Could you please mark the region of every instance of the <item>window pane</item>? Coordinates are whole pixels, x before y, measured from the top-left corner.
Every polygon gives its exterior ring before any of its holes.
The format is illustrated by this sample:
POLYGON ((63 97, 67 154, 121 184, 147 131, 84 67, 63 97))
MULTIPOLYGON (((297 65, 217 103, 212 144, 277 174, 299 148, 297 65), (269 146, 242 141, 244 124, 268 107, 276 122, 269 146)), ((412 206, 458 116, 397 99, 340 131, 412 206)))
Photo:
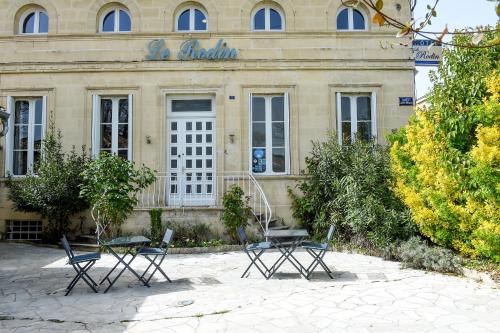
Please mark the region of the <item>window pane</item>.
POLYGON ((192 160, 186 160, 186 168, 192 168, 192 160))
POLYGON ((270 9, 270 29, 273 30, 281 30, 282 28, 282 21, 281 16, 276 10, 272 9, 270 9))
POLYGON ((188 135, 186 135, 186 143, 190 144, 191 142, 192 144, 192 135, 190 134, 188 135))
POLYGON ((41 99, 37 99, 35 102, 35 124, 42 124, 43 120, 42 118, 43 108, 43 100, 41 99))
POLYGON ((206 168, 211 169, 213 165, 213 163, 211 159, 207 159, 206 162, 206 168))
POLYGON ((128 13, 122 10, 120 10, 119 13, 120 17, 119 24, 119 31, 125 32, 127 31, 131 31, 131 21, 130 17, 128 13))
POLYGON ((178 19, 177 30, 181 31, 185 31, 189 30, 190 26, 189 27, 190 19, 190 10, 188 9, 181 13, 181 14, 178 19))
POLYGON ((351 141, 351 122, 342 122, 342 140, 347 143, 351 141))
POLYGON ((203 31, 207 30, 207 21, 204 13, 197 9, 195 9, 195 30, 199 30, 203 31))
POLYGON ((186 125, 186 129, 187 131, 191 131, 192 129, 192 122, 187 122, 186 125))
POLYGON ((200 135, 196 135, 196 143, 202 143, 202 139, 203 141, 202 137, 204 136, 200 135))
POLYGON ((252 127, 252 146, 255 147, 265 147, 266 145, 266 138, 265 127, 266 127, 264 123, 254 123, 252 127))
POLYGON ((281 172, 279 173, 285 172, 285 149, 283 148, 276 148, 272 150, 272 166, 273 172, 281 172))
POLYGON ((126 149, 122 149, 118 150, 118 156, 119 156, 125 159, 128 159, 128 150, 126 149))
POLYGON ((273 123, 272 126, 272 146, 275 147, 284 147, 285 145, 285 132, 284 123, 279 122, 281 123, 273 123))
POLYGON ((348 8, 344 9, 337 15, 337 29, 340 30, 345 30, 349 29, 348 22, 348 8))
POLYGON ((17 124, 28 124, 29 118, 29 102, 27 101, 16 101, 15 106, 15 118, 14 123, 17 124))
POLYGON ((371 122, 358 122, 358 132, 357 134, 360 139, 368 141, 369 140, 372 138, 371 127, 371 122))
POLYGON ((110 149, 112 146, 112 126, 110 125, 101 125, 101 148, 104 149, 110 149))
POLYGON ((273 97, 271 101, 272 107, 272 121, 284 121, 284 97, 273 97))
POLYGON ((254 29, 257 30, 264 30, 265 28, 265 8, 261 9, 255 14, 254 19, 254 29))
POLYGON ((128 148, 128 125, 119 125, 118 128, 118 148, 128 148))
POLYGON ((357 100, 357 119, 360 120, 371 120, 371 107, 370 98, 368 97, 358 97, 357 100))
POLYGON ((23 26, 22 33, 34 33, 34 29, 35 13, 30 13, 25 19, 23 23, 23 26))
POLYGON ((200 159, 196 160, 196 168, 200 169, 203 168, 203 160, 198 160, 200 159))
POLYGON ((33 163, 35 166, 39 165, 41 154, 39 150, 33 152, 33 163))
POLYGON ((212 154, 212 147, 206 147, 206 154, 207 156, 211 156, 212 154))
POLYGON ((171 143, 177 143, 177 135, 171 135, 171 143))
POLYGON ((43 12, 40 12, 39 15, 39 33, 48 33, 49 20, 47 14, 43 12))
POLYGON ((186 147, 186 155, 188 156, 192 156, 192 147, 186 147))
POLYGON ((262 173, 266 172, 266 153, 265 149, 256 148, 258 149, 252 149, 252 172, 255 173, 262 173))
POLYGON ((178 160, 174 159, 172 160, 171 161, 171 169, 176 169, 177 167, 177 161, 178 160))
POLYGON ((172 100, 172 112, 212 112, 212 99, 195 99, 193 100, 172 100))
POLYGON ((196 129, 197 131, 201 131, 202 129, 202 122, 196 122, 196 129))
POLYGON ((172 122, 171 125, 171 131, 177 131, 177 122, 172 122))
POLYGON ((112 32, 116 29, 114 29, 115 23, 115 12, 114 10, 110 12, 104 17, 103 22, 102 31, 105 32, 112 32))
POLYGON ((36 125, 34 128, 34 149, 36 150, 40 150, 41 148, 42 138, 43 140, 42 126, 40 125, 36 125))
POLYGON ((206 137, 206 143, 212 143, 212 136, 211 134, 207 134, 206 137))
POLYGON ((15 126, 14 129, 14 149, 28 149, 28 126, 15 126))
POLYGON ((204 147, 196 147, 196 155, 199 156, 203 155, 203 150, 202 148, 204 147))
POLYGON ((348 97, 342 97, 341 100, 341 120, 344 121, 350 121, 351 119, 351 99, 348 97))
POLYGON ((265 111, 265 99, 262 97, 253 97, 252 102, 252 120, 255 121, 264 121, 266 120, 265 111))
POLYGON ((212 122, 206 122, 206 129, 207 131, 211 131, 212 129, 212 122))
POLYGON ((353 17, 354 29, 359 30, 364 30, 365 28, 365 20, 363 16, 358 10, 354 9, 353 10, 353 17))
POLYGON ((112 100, 110 99, 101 99, 101 123, 111 123, 112 121, 112 100))
POLYGON ((120 99, 119 102, 119 122, 122 123, 128 123, 128 99, 120 99))
POLYGON ((13 174, 16 175, 25 175, 27 172, 27 159, 28 155, 27 151, 15 151, 13 155, 13 174))
POLYGON ((171 147, 171 155, 173 156, 177 155, 177 150, 178 152, 177 147, 171 147))

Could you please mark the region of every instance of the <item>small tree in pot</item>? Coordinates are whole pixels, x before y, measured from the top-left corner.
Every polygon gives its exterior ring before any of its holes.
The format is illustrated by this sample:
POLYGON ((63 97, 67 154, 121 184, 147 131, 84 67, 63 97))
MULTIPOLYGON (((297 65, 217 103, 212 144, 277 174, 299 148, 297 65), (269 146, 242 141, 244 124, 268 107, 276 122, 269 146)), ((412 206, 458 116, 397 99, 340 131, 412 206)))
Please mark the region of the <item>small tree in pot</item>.
POLYGON ((97 236, 98 240, 103 233, 113 236, 119 232, 120 227, 138 203, 137 194, 155 181, 156 178, 153 171, 149 168, 144 166, 136 170, 134 163, 126 160, 121 157, 107 153, 102 153, 99 158, 87 163, 85 170, 82 174, 84 179, 84 183, 81 190, 81 196, 88 199, 92 208, 92 216, 97 227, 97 236))

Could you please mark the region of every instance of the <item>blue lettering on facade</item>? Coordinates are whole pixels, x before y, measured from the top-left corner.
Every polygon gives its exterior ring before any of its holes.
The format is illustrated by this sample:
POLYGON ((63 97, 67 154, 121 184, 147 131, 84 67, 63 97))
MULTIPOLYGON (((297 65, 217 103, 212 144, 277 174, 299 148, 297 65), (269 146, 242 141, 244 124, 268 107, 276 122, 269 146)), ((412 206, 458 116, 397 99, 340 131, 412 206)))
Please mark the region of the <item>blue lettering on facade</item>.
MULTIPOLYGON (((228 47, 226 42, 222 39, 219 40, 214 48, 208 49, 201 48, 200 43, 197 39, 192 39, 184 42, 181 46, 176 59, 183 61, 202 60, 210 60, 219 61, 236 59, 238 54, 236 49, 228 47)), ((170 57, 170 50, 164 46, 166 45, 165 40, 157 39, 148 43, 148 49, 149 53, 145 59, 154 61, 163 60, 168 60, 170 57)))

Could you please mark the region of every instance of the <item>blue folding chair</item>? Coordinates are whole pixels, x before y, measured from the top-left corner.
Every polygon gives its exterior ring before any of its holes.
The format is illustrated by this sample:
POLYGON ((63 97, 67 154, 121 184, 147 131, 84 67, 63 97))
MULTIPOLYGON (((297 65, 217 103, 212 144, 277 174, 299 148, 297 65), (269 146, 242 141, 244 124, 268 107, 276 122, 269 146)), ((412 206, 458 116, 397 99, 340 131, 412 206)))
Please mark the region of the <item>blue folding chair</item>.
POLYGON ((67 296, 78 282, 81 278, 95 293, 99 292, 96 289, 98 285, 87 273, 97 260, 100 260, 101 256, 99 252, 75 256, 69 243, 65 235, 62 236, 61 242, 64 249, 68 257, 68 264, 73 267, 77 274, 70 283, 66 289, 65 297, 67 296))
POLYGON ((270 271, 260 258, 264 252, 272 247, 272 242, 267 242, 255 243, 251 244, 248 242, 248 238, 243 227, 240 227, 236 230, 244 251, 250 259, 251 263, 244 272, 241 277, 242 278, 244 277, 252 266, 255 266, 266 279, 270 279, 270 271), (258 264, 259 262, 263 267, 262 269, 258 264))
POLYGON ((309 279, 314 271, 319 264, 332 280, 333 279, 332 272, 324 262, 323 259, 330 246, 330 243, 333 237, 334 232, 335 228, 334 225, 331 225, 328 232, 326 242, 324 243, 317 243, 306 241, 302 242, 301 247, 305 249, 313 257, 313 261, 306 270, 307 274, 306 278, 309 279))
POLYGON ((168 281, 168 282, 172 282, 165 272, 160 267, 166 256, 173 236, 173 230, 167 229, 165 233, 161 244, 159 248, 146 247, 139 250, 138 254, 144 256, 150 263, 146 270, 141 277, 143 279, 152 266, 156 267, 155 268, 146 281, 147 284, 158 270, 168 281), (157 263, 156 260, 159 258, 160 259, 157 263))

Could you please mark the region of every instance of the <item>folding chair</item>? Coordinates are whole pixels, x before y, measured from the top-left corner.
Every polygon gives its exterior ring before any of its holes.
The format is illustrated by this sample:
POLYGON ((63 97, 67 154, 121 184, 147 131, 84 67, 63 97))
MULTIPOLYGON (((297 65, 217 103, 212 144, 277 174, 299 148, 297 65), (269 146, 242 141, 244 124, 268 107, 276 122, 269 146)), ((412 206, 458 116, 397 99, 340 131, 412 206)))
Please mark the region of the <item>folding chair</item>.
POLYGON ((98 292, 96 288, 98 285, 87 273, 90 268, 95 264, 95 262, 101 258, 101 254, 97 252, 98 253, 92 253, 81 255, 75 256, 67 239, 65 235, 62 236, 61 242, 64 249, 68 257, 68 263, 73 267, 77 274, 70 283, 66 289, 65 297, 67 296, 78 282, 81 278, 96 294, 98 292))
POLYGON ((324 262, 323 259, 325 255, 329 248, 329 244, 333 237, 333 234, 335 229, 334 225, 331 225, 328 232, 327 238, 325 243, 318 243, 310 242, 306 241, 302 243, 301 247, 305 249, 313 257, 313 261, 306 270, 307 272, 307 279, 309 279, 314 271, 319 264, 329 276, 333 280, 332 272, 324 262))
POLYGON ((272 242, 265 242, 249 244, 248 242, 248 238, 243 227, 238 227, 237 232, 238 236, 245 252, 247 254, 251 261, 250 265, 247 268, 242 275, 241 278, 245 277, 250 268, 254 265, 266 279, 270 279, 270 271, 260 258, 264 252, 272 247, 272 242), (264 270, 257 264, 259 263, 263 266, 264 270), (259 251, 258 253, 255 251, 259 251))
POLYGON ((153 265, 155 267, 153 271, 149 277, 146 281, 147 284, 158 270, 168 281, 168 282, 172 282, 165 272, 160 267, 167 254, 168 249, 172 240, 173 234, 173 230, 167 229, 165 233, 161 244, 159 248, 146 247, 139 250, 138 254, 144 256, 150 263, 146 270, 142 275, 141 278, 144 278, 147 273, 153 265), (160 258, 159 262, 156 262, 156 258, 160 258))

